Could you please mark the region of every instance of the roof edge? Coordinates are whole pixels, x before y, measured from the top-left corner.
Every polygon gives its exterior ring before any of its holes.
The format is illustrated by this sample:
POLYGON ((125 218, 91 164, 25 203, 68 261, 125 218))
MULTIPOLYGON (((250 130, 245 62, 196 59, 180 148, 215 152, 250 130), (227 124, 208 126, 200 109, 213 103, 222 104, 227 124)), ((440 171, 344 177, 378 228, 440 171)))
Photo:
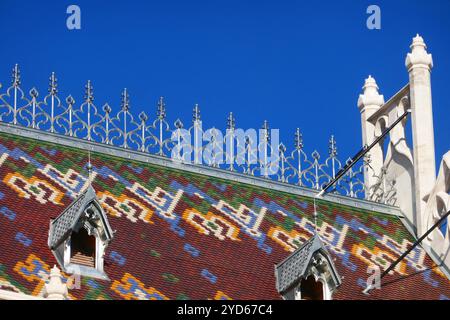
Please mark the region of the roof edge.
MULTIPOLYGON (((312 198, 317 195, 317 190, 266 179, 262 177, 252 176, 237 172, 227 171, 211 167, 173 161, 169 158, 160 156, 98 143, 81 139, 25 127, 0 122, 0 133, 4 133, 60 145, 90 151, 134 161, 156 165, 178 170, 199 174, 255 186, 263 188, 312 198)), ((348 197, 336 194, 327 194, 326 198, 320 200, 327 201, 352 207, 400 217, 404 216, 399 208, 389 205, 361 199, 348 197)))
MULTIPOLYGON (((418 245, 421 247, 437 266, 444 275, 450 280, 450 270, 448 266, 444 264, 442 260, 440 257, 431 246, 427 245, 423 242, 418 245)), ((414 239, 415 241, 418 239, 414 230, 412 222, 405 216, 404 216, 399 219, 414 239)))

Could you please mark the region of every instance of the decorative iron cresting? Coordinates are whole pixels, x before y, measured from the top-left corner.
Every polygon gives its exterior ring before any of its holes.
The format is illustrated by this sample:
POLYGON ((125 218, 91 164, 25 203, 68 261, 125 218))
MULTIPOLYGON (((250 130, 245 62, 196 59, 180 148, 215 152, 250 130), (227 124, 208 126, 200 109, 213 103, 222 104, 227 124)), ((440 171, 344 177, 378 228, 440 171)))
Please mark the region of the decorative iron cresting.
MULTIPOLYGON (((37 89, 33 88, 26 93, 21 87, 21 75, 17 63, 12 70, 12 85, 0 93, 0 122, 21 126, 142 152, 163 157, 171 157, 172 151, 182 143, 181 139, 173 139, 173 134, 185 126, 179 118, 171 126, 166 119, 166 104, 161 96, 156 107, 156 116, 153 120, 143 111, 136 117, 130 112, 130 98, 127 89, 122 91, 120 109, 116 114, 107 102, 99 109, 94 102, 93 84, 89 80, 85 87, 84 100, 78 105, 71 95, 62 100, 58 95, 58 85, 55 73, 50 75, 48 93, 41 99, 37 89)), ((217 139, 222 132, 213 128, 210 132, 209 142, 201 146, 202 150, 209 149, 214 156, 204 165, 249 175, 258 175, 281 182, 319 190, 332 179, 342 166, 342 162, 338 159, 337 146, 334 136, 330 137, 328 157, 323 160, 317 151, 313 151, 310 155, 305 152, 302 134, 297 127, 294 136, 293 148, 289 151, 285 144, 271 145, 270 132, 267 120, 262 127, 264 140, 258 142, 258 148, 265 148, 266 154, 279 155, 279 169, 276 174, 270 175, 264 170, 265 162, 260 159, 256 161, 250 147, 252 141, 247 137, 243 146, 236 143, 233 134, 236 129, 236 120, 231 112, 227 119, 227 132, 222 139, 217 139), (232 152, 214 155, 218 143, 223 144, 230 143, 232 152), (244 161, 237 162, 237 154, 244 154, 244 161)), ((334 192, 351 197, 364 198, 391 205, 396 205, 395 181, 386 181, 383 170, 379 175, 377 184, 370 190, 365 190, 363 179, 364 170, 372 171, 369 158, 365 158, 356 169, 351 169, 336 185, 334 192)), ((201 127, 200 109, 197 103, 194 107, 192 125, 186 130, 194 136, 196 131, 201 127)), ((219 149, 224 150, 227 148, 223 145, 219 149)), ((195 153, 195 146, 190 146, 195 153)), ((194 160, 193 164, 200 164, 194 160)))

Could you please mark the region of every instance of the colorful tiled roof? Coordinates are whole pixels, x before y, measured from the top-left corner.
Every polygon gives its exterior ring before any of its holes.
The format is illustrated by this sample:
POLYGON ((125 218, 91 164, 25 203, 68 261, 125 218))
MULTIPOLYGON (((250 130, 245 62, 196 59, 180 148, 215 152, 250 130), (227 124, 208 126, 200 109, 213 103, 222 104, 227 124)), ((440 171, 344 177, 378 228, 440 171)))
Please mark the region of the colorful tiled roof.
MULTIPOLYGON (((274 267, 313 235, 312 199, 305 197, 149 164, 136 162, 102 154, 92 154, 93 174, 93 186, 100 202, 107 213, 111 227, 116 233, 106 252, 105 270, 111 281, 83 278, 81 288, 69 290, 72 299, 281 299, 276 289, 274 267)), ((87 160, 86 151, 1 133, 0 138, 0 283, 8 284, 23 292, 36 295, 40 293, 50 269, 57 262, 47 245, 50 219, 59 215, 73 200, 87 183, 85 175, 87 160)), ((334 258, 334 263, 342 279, 342 284, 334 295, 334 299, 445 299, 450 297, 450 282, 433 263, 423 249, 418 247, 399 264, 392 273, 384 278, 382 290, 373 290, 369 297, 363 294, 370 264, 385 268, 401 254, 414 240, 397 216, 368 211, 321 200, 318 204, 319 218, 318 227, 321 238, 334 258)))

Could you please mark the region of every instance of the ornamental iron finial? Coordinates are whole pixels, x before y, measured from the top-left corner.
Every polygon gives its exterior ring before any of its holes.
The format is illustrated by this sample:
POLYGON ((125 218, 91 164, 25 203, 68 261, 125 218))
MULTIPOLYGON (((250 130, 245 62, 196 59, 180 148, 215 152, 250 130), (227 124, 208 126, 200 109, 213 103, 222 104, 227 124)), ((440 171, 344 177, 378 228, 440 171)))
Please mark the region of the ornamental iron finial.
POLYGON ((166 111, 165 107, 164 98, 162 95, 159 99, 157 109, 157 115, 158 119, 162 120, 165 119, 166 115, 166 111))
POLYGON ((179 119, 177 119, 174 124, 177 129, 181 129, 183 128, 183 124, 181 120, 179 119))
POLYGON ((200 121, 201 119, 199 105, 197 104, 195 104, 193 111, 193 121, 194 123, 200 121))
POLYGON ((320 155, 318 151, 316 150, 314 150, 312 154, 313 160, 314 158, 317 162, 320 158, 320 155))
POLYGON ((39 94, 36 88, 34 87, 29 91, 29 95, 30 94, 32 98, 36 99, 37 98, 39 94))
POLYGON ((57 79, 55 75, 55 72, 52 72, 50 77, 49 80, 49 86, 48 93, 49 91, 50 95, 55 96, 57 93, 58 92, 57 87, 57 79))
POLYGON ((299 128, 296 128, 295 136, 294 137, 295 149, 298 150, 302 149, 303 147, 303 138, 299 128))
POLYGON ((139 115, 139 119, 144 123, 148 120, 148 117, 145 112, 141 112, 139 115))
POLYGON ((14 68, 12 70, 12 85, 15 87, 19 87, 21 82, 20 81, 20 72, 19 65, 17 64, 15 64, 14 68))
POLYGON ((227 120, 227 129, 234 130, 235 128, 235 119, 232 112, 230 112, 228 117, 227 120))
POLYGON ((107 114, 109 114, 112 110, 108 103, 105 103, 103 106, 103 111, 107 114))
POLYGON ((337 156, 337 152, 336 141, 333 134, 331 137, 329 141, 329 154, 331 157, 335 157, 337 156))
POLYGON ((94 101, 93 91, 93 87, 90 80, 88 80, 86 85, 85 86, 85 98, 86 102, 91 103, 94 101))
POLYGON ((265 142, 269 142, 270 140, 269 128, 268 121, 266 120, 264 120, 263 124, 261 129, 265 132, 263 132, 264 136, 264 140, 265 142))
POLYGON ((75 103, 75 101, 73 97, 71 96, 73 95, 69 95, 66 99, 66 103, 71 106, 73 106, 75 103))
POLYGON ((124 89, 121 95, 121 106, 123 111, 128 111, 129 109, 130 104, 129 95, 127 89, 128 88, 124 88, 124 89))

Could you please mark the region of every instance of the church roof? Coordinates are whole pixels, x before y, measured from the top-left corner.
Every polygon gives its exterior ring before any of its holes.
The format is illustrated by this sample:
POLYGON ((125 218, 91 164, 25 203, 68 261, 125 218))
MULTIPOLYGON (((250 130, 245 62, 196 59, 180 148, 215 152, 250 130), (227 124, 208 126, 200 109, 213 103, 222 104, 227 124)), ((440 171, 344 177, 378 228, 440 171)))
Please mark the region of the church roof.
MULTIPOLYGON (((144 162, 109 155, 105 153, 91 153, 93 168, 92 183, 99 201, 108 216, 109 223, 116 233, 106 252, 104 269, 111 281, 83 277, 80 289, 69 290, 73 299, 280 299, 273 268, 314 235, 312 198, 288 192, 263 187, 144 162)), ((0 133, 0 261, 0 282, 10 284, 22 292, 37 295, 41 292, 45 280, 56 261, 47 244, 50 220, 68 207, 81 192, 87 183, 83 175, 87 161, 87 153, 77 148, 75 143, 70 147, 55 142, 50 143, 10 134, 0 133)), ((390 274, 383 278, 381 290, 373 290, 369 296, 362 294, 369 276, 368 267, 376 264, 384 270, 415 241, 402 218, 374 204, 372 210, 355 205, 337 203, 333 201, 321 200, 317 202, 318 217, 318 232, 343 282, 332 298, 338 299, 448 299, 450 295, 450 282, 420 246, 413 250, 390 274)))

